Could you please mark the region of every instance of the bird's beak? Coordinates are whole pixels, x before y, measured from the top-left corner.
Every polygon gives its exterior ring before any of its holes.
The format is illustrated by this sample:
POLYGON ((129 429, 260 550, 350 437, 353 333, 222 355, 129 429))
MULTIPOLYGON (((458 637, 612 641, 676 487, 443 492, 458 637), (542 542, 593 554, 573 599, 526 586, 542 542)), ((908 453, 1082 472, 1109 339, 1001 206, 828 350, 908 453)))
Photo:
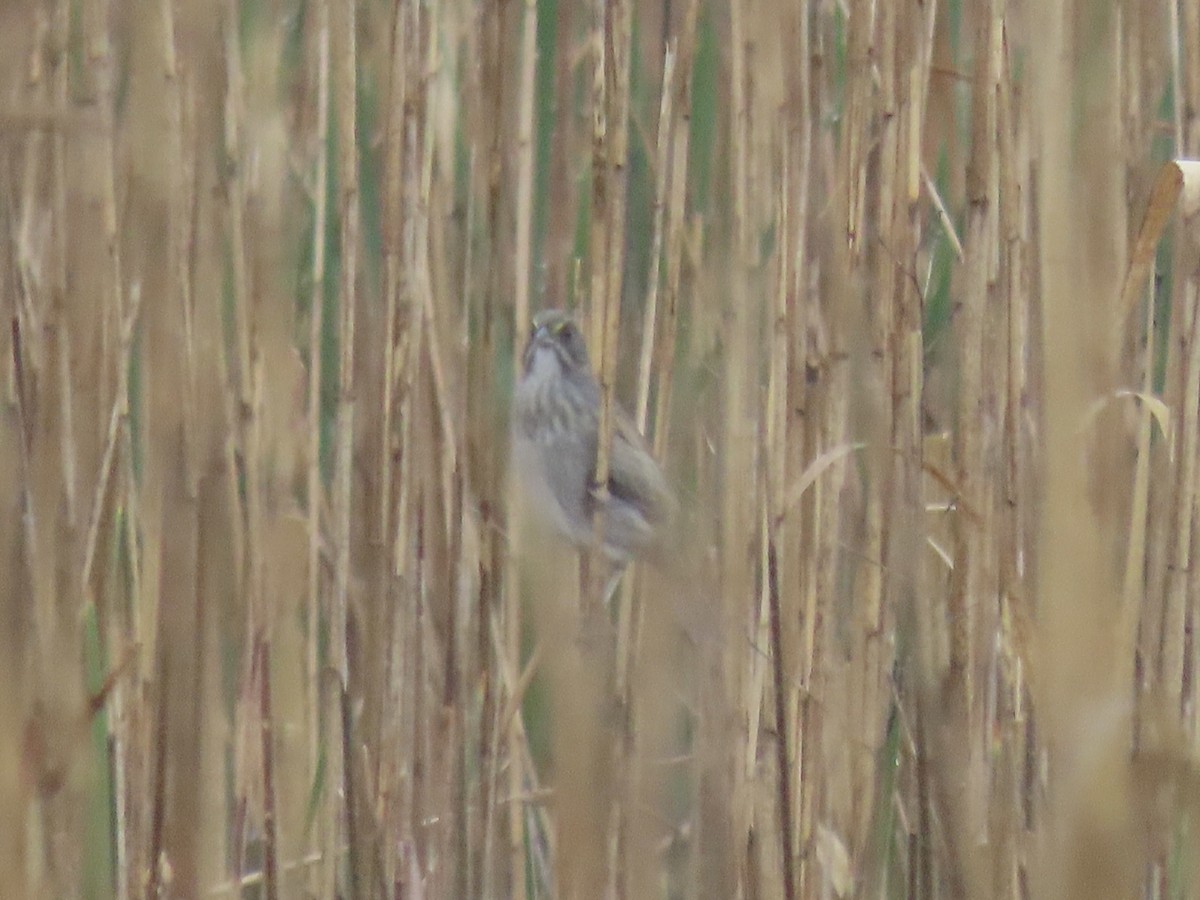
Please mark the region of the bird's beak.
POLYGON ((526 346, 523 357, 523 370, 527 375, 532 364, 534 355, 538 346, 543 343, 548 329, 543 325, 535 330, 531 335, 526 346))

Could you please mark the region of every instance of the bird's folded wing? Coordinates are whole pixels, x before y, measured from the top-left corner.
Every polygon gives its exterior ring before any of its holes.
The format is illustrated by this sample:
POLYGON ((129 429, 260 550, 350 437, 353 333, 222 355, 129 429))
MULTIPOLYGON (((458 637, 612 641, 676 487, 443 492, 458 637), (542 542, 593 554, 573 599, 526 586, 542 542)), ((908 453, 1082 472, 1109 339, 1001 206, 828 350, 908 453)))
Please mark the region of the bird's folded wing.
POLYGON ((608 487, 612 496, 635 507, 648 522, 658 522, 665 518, 669 510, 670 498, 669 489, 643 438, 624 414, 618 413, 613 438, 608 487))

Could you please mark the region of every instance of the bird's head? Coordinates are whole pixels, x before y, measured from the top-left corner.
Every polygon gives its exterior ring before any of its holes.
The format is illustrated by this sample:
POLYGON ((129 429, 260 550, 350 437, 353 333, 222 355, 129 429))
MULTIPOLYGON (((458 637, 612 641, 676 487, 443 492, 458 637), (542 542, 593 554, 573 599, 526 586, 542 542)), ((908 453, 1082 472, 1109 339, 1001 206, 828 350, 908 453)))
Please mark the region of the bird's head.
POLYGON ((559 372, 566 375, 574 373, 590 373, 591 369, 586 345, 578 322, 567 312, 557 309, 546 309, 534 316, 529 338, 523 355, 523 373, 526 378, 537 374, 545 366, 556 366, 559 372))

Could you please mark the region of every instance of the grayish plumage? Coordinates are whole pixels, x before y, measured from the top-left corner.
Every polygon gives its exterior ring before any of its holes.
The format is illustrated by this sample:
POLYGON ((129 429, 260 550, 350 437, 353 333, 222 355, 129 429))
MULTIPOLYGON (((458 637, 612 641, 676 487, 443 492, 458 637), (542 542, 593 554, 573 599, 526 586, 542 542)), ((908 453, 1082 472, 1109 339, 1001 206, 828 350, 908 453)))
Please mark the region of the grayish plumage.
MULTIPOLYGON (((577 547, 587 546, 591 542, 596 501, 594 478, 598 439, 600 389, 592 370, 583 336, 574 318, 561 310, 547 310, 535 316, 515 393, 512 425, 514 466, 532 511, 577 547)), ((616 409, 610 466, 604 537, 606 554, 620 564, 657 548, 672 502, 669 489, 644 440, 622 410, 616 409)))

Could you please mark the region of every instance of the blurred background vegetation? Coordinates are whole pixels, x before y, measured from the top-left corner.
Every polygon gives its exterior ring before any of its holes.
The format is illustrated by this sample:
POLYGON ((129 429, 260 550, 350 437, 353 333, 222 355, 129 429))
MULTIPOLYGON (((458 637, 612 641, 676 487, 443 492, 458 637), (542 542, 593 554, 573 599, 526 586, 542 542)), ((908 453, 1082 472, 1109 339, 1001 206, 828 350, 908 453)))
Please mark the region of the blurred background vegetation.
POLYGON ((234 0, 136 5, 118 0, 0 0, 0 680, 0 895, 16 897, 1185 897, 1198 889, 1197 513, 1200 448, 1200 342, 1195 215, 1199 206, 1200 15, 1192 1, 592 0, 234 0), (603 379, 646 432, 682 500, 675 561, 627 573, 612 605, 600 609, 572 550, 527 530, 507 480, 508 402, 531 312, 548 305, 577 310, 603 379))

